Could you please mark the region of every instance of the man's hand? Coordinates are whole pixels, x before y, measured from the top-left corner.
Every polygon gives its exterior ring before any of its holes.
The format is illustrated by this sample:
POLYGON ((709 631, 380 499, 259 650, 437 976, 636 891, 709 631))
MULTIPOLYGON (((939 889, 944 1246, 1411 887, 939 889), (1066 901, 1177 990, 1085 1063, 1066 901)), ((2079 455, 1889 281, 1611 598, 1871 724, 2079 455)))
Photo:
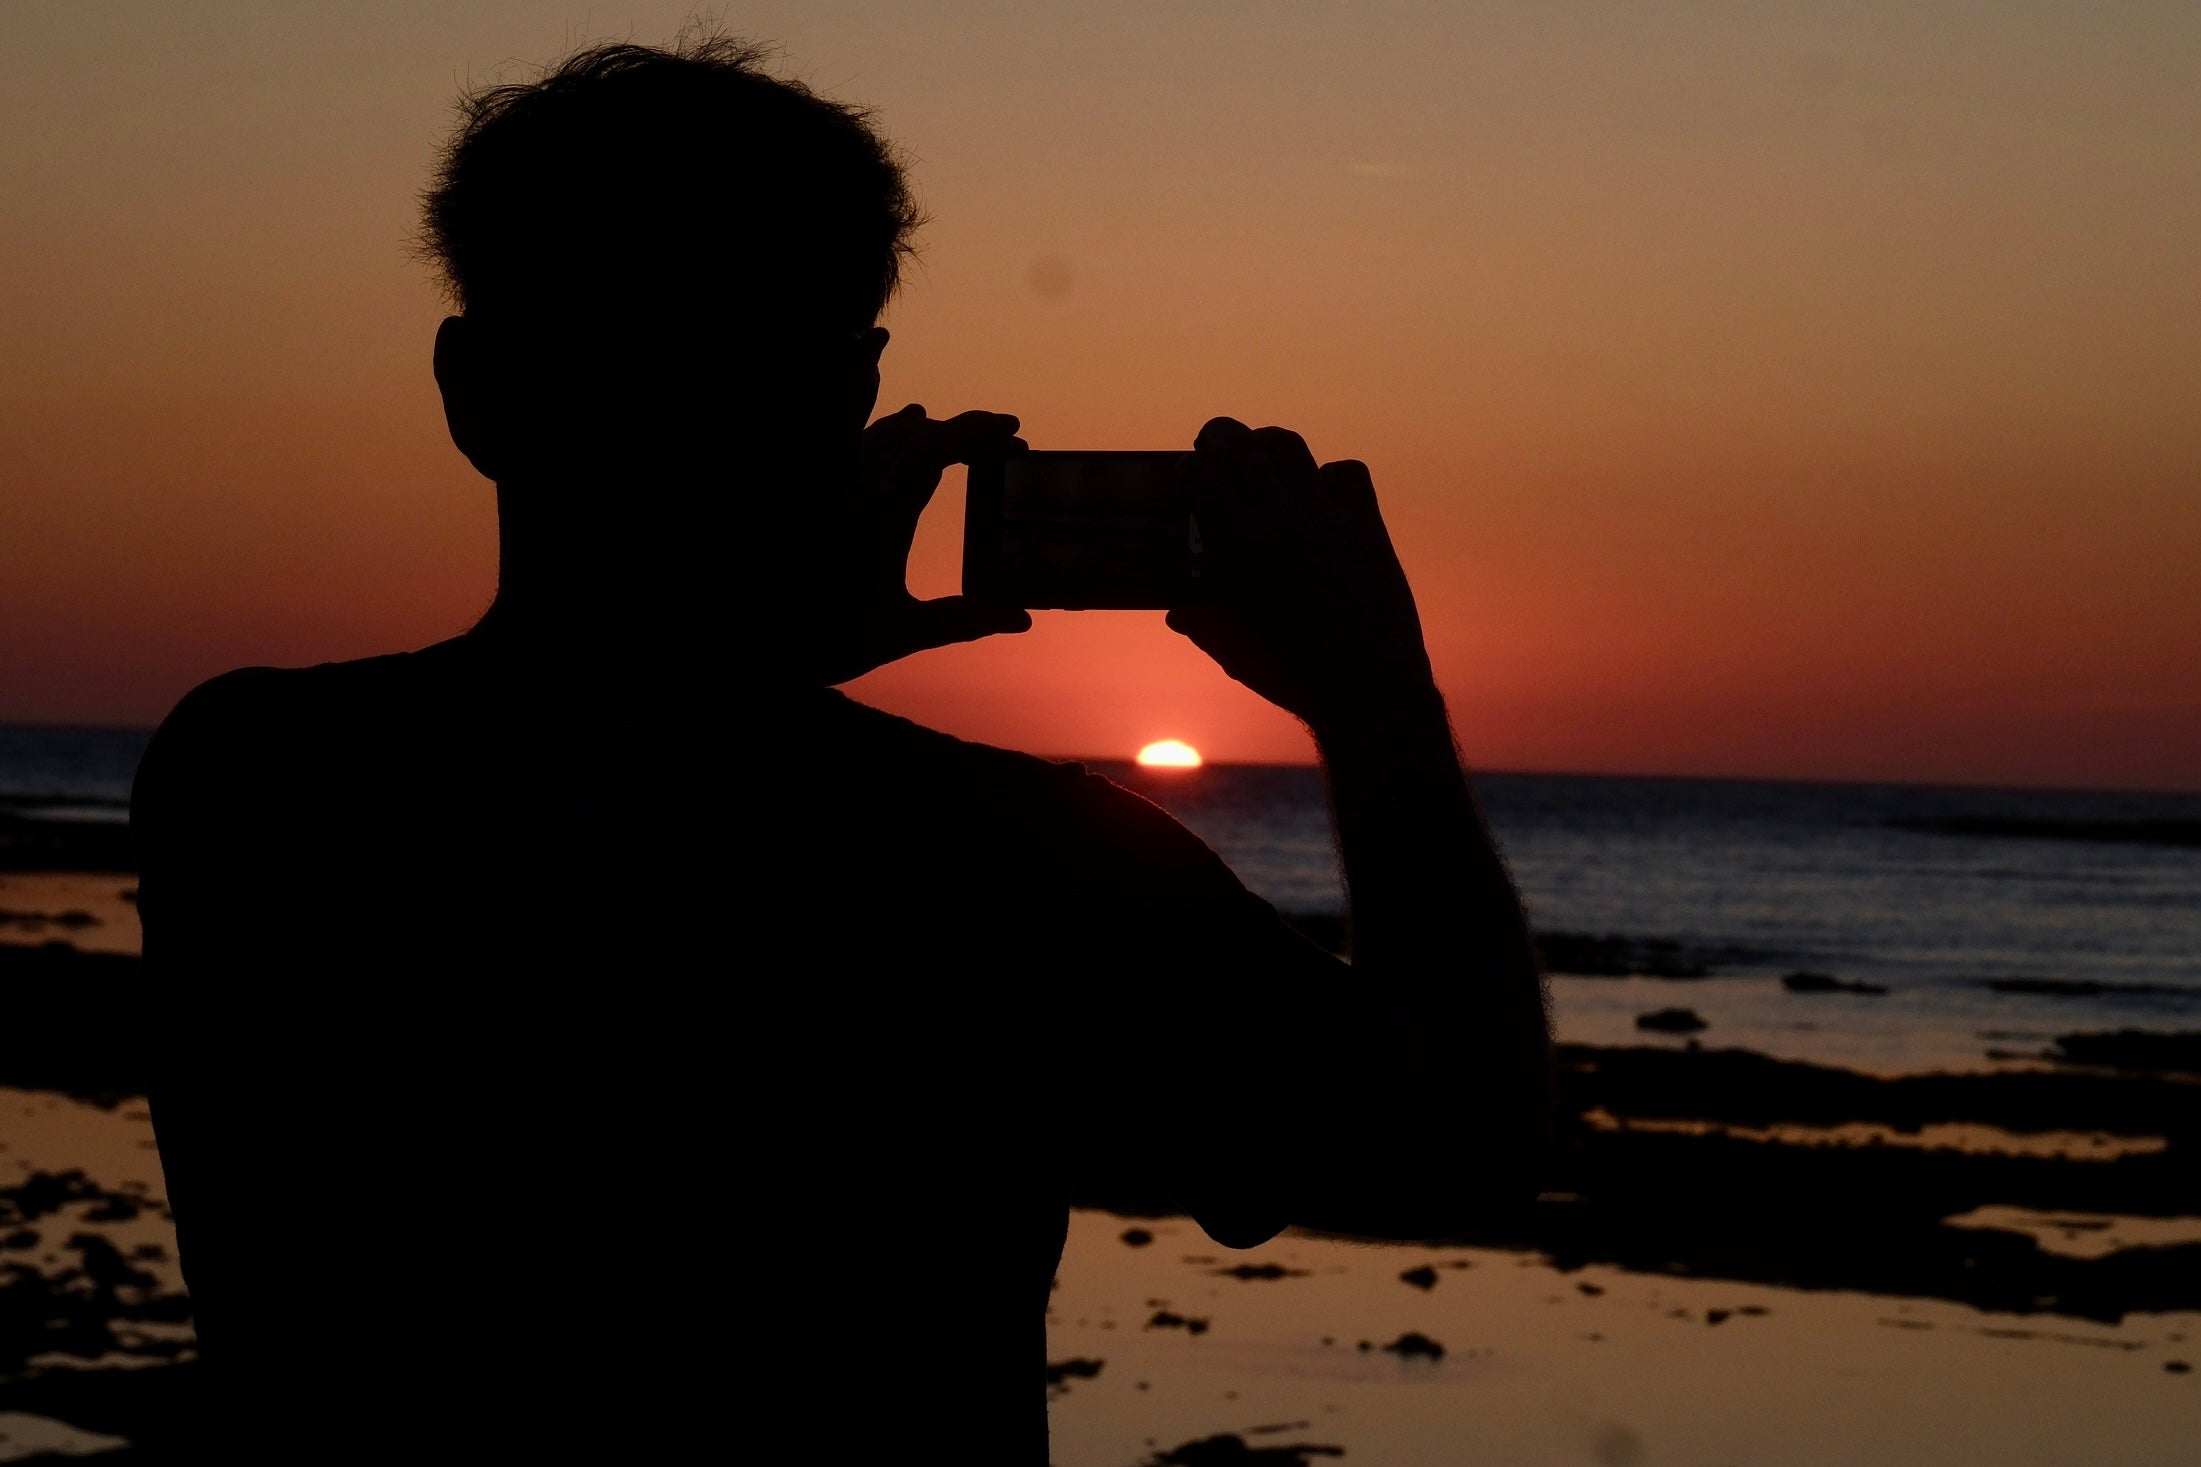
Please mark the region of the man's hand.
POLYGON ((916 528, 948 465, 1021 450, 1015 416, 971 411, 944 421, 930 419, 920 405, 912 404, 871 424, 864 432, 856 480, 843 499, 836 537, 840 552, 815 625, 806 639, 805 675, 824 685, 843 683, 915 652, 1029 629, 1032 620, 1023 609, 953 596, 920 601, 907 588, 907 563, 916 528))
POLYGON ((1350 460, 1318 465, 1299 435, 1275 426, 1254 430, 1228 417, 1206 423, 1187 462, 1215 597, 1214 603, 1171 611, 1167 624, 1193 641, 1234 678, 1322 732, 1406 700, 1423 705, 1433 694, 1433 681, 1413 596, 1390 542, 1366 465, 1350 460))

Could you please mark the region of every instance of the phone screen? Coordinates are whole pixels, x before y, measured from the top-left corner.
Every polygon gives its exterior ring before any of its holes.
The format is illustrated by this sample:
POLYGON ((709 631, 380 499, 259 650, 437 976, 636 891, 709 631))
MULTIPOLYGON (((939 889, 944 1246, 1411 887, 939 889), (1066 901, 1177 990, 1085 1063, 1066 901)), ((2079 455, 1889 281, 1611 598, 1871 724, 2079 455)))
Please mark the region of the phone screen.
POLYGON ((1034 451, 972 464, 966 506, 963 581, 964 593, 1035 609, 1168 609, 1200 600, 1203 551, 1179 452, 1034 451))

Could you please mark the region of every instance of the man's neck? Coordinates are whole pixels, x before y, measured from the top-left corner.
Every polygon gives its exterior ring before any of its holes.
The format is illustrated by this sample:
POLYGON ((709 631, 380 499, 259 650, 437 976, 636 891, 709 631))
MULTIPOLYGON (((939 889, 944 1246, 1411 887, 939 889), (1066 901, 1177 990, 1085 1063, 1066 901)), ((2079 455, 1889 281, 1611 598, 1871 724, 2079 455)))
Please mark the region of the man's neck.
POLYGON ((703 555, 697 528, 686 542, 659 542, 635 533, 633 520, 608 533, 600 516, 565 512, 573 504, 633 504, 639 496, 628 494, 538 496, 499 485, 499 583, 495 600, 468 634, 470 642, 531 679, 592 688, 648 703, 767 693, 781 687, 760 641, 773 630, 741 601, 747 587, 731 566, 703 555))

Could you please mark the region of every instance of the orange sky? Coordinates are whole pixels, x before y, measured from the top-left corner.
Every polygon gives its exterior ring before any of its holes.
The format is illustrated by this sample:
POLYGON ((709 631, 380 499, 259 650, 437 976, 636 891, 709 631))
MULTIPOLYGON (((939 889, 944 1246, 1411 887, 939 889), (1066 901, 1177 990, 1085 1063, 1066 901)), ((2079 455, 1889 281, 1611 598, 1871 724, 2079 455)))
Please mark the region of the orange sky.
MULTIPOLYGON (((934 225, 891 325, 885 403, 1016 411, 1039 447, 1178 447, 1214 412, 1301 428, 1321 457, 1362 457, 1375 469, 1469 758, 1490 767, 2201 787, 2201 30, 2190 4, 1934 4, 1682 5, 744 6, 728 23, 786 43, 789 71, 872 106, 909 151, 934 225)), ((445 440, 427 361, 440 301, 405 246, 416 194, 457 85, 601 36, 669 37, 688 5, 26 6, 0 61, 0 720, 152 722, 192 683, 240 662, 300 663, 420 645, 464 628, 494 588, 491 495, 445 440)), ((1174 735, 1221 759, 1304 759, 1306 738, 1144 615, 1052 614, 1029 637, 925 655, 866 679, 858 695, 959 733, 1050 753, 1118 755, 1174 735)), ((945 493, 919 544, 919 589, 953 589, 958 497, 945 493)))

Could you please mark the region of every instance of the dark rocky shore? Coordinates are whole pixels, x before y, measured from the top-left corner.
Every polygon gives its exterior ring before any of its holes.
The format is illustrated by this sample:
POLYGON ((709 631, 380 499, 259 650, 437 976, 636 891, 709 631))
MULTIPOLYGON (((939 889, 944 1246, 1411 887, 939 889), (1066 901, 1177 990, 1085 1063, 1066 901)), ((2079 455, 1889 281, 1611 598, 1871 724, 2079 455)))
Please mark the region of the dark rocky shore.
MULTIPOLYGON (((2201 1084, 2179 1077, 2100 1070, 1877 1077, 1732 1050, 1560 1046, 1561 1139, 1554 1172, 1536 1205, 1458 1241, 1541 1253, 1563 1270, 1602 1263, 1644 1272, 1937 1299, 2019 1314, 2042 1312, 2113 1323, 2128 1312, 2201 1308, 2201 1243, 2122 1249, 2091 1260, 2047 1252, 2030 1233, 1948 1225, 1945 1220, 1995 1205, 2058 1213, 2201 1218, 2201 1084), (2023 1138, 2051 1132, 2100 1135, 2103 1144, 2072 1154, 2031 1154, 2017 1148, 2023 1138), (1885 1128, 1895 1141, 1848 1145, 1810 1131, 1858 1123, 1885 1128), (1971 1146, 1903 1144, 1931 1125, 1974 1127, 1971 1146), (1999 1133, 2014 1149, 1991 1149, 1999 1133)), ((1126 1181, 1098 1181, 1083 1201, 1131 1216, 1168 1215, 1172 1205, 1126 1181)))
POLYGON ((0 796, 0 871, 56 871, 126 873, 136 870, 128 826, 120 820, 52 819, 44 802, 0 796))

